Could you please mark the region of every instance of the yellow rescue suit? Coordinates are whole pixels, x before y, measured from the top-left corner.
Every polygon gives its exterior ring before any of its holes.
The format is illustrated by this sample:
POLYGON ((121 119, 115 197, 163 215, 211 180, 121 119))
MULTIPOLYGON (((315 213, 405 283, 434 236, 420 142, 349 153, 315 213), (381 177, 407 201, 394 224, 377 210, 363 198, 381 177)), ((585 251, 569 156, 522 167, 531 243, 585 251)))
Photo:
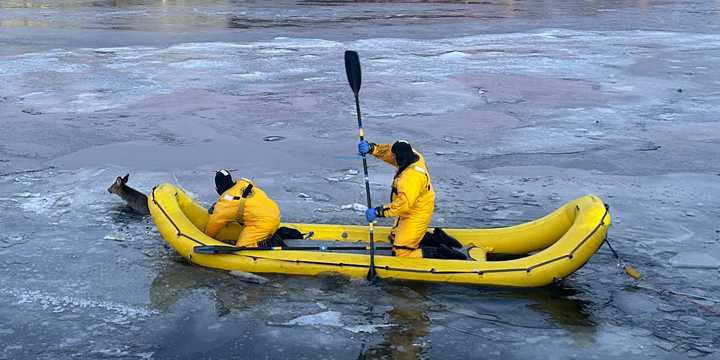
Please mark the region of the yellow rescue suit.
MULTIPOLYGON (((396 256, 409 257, 422 257, 422 252, 419 245, 424 236, 431 221, 434 208, 435 194, 424 158, 421 154, 413 150, 419 159, 412 163, 394 177, 390 203, 383 206, 383 217, 398 217, 390 235, 390 239, 393 243, 393 249, 396 256)), ((391 144, 375 144, 372 149, 372 155, 398 168, 398 166, 393 157, 391 144)))
POLYGON ((215 237, 222 228, 230 222, 236 221, 243 226, 235 246, 246 247, 257 247, 257 243, 271 237, 278 230, 280 223, 280 210, 276 203, 266 195, 266 193, 246 179, 240 179, 229 189, 222 194, 216 203, 208 221, 205 232, 209 237, 215 237))

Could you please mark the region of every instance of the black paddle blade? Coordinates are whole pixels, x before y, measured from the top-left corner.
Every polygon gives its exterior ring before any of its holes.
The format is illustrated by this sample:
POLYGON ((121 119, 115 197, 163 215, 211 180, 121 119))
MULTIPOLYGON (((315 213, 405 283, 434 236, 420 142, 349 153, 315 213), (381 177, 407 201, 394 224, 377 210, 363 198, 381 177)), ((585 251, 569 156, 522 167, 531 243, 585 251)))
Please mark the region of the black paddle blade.
POLYGON ((208 254, 212 255, 217 254, 229 254, 234 253, 242 249, 232 246, 195 246, 192 251, 197 254, 208 254))
POLYGON ((351 88, 356 95, 358 94, 361 86, 361 70, 359 58, 357 51, 347 50, 345 53, 345 65, 347 77, 351 88))

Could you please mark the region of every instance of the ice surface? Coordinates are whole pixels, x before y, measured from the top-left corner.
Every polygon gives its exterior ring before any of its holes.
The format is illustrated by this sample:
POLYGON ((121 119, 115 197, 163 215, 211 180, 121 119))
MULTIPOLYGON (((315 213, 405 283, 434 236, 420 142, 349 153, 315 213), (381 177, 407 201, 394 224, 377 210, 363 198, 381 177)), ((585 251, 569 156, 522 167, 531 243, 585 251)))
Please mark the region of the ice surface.
POLYGON ((356 203, 352 203, 354 204, 349 204, 343 205, 342 204, 341 209, 346 210, 352 210, 358 212, 363 212, 367 210, 367 206, 362 204, 356 203))
POLYGON ((251 273, 239 271, 230 271, 230 274, 242 280, 242 281, 259 284, 265 284, 269 282, 267 278, 251 273))
POLYGON ((714 269, 720 268, 720 260, 714 256, 706 253, 691 251, 689 252, 683 252, 676 255, 669 260, 670 264, 675 267, 682 268, 714 269))
MULTIPOLYGON (((716 270, 719 207, 718 129, 717 10, 710 1, 616 2, 386 2, 344 3, 233 2, 229 1, 159 2, 13 0, 0 2, 0 215, 0 358, 335 358, 462 358, 533 359, 555 354, 560 358, 680 358, 717 356, 717 303, 660 291, 666 288, 717 300, 720 289, 716 270), (365 194, 357 148, 355 101, 346 82, 341 53, 347 49, 359 50, 364 71, 360 103, 367 138, 375 143, 407 139, 426 156, 437 195, 433 224, 446 227, 487 227, 512 225, 539 218, 568 200, 592 192, 608 202, 613 219, 610 236, 626 262, 639 269, 657 291, 634 288, 605 246, 581 269, 554 287, 522 290, 383 281, 376 286, 328 274, 317 277, 262 275, 270 282, 252 285, 223 271, 194 266, 178 256, 158 234, 150 217, 136 216, 106 190, 116 176, 131 172, 131 184, 146 193, 161 182, 175 182, 206 205, 217 199, 211 179, 216 168, 237 168, 233 175, 250 177, 280 205, 284 222, 363 224, 365 194)), ((373 205, 387 202, 395 169, 374 158, 368 159, 373 205)))
POLYGON ((347 326, 343 327, 344 329, 354 333, 374 333, 383 328, 391 327, 394 325, 390 324, 377 324, 375 325, 363 325, 347 326))
POLYGON ((310 315, 306 315, 295 318, 283 324, 285 325, 312 326, 334 326, 339 327, 343 326, 341 320, 341 313, 334 311, 326 311, 319 313, 310 315))
POLYGON ((70 296, 59 296, 36 290, 8 288, 0 288, 0 291, 6 296, 14 299, 19 304, 37 304, 43 309, 49 309, 55 312, 71 311, 75 309, 97 308, 115 313, 124 317, 137 318, 145 318, 156 314, 156 311, 110 301, 96 300, 70 296))

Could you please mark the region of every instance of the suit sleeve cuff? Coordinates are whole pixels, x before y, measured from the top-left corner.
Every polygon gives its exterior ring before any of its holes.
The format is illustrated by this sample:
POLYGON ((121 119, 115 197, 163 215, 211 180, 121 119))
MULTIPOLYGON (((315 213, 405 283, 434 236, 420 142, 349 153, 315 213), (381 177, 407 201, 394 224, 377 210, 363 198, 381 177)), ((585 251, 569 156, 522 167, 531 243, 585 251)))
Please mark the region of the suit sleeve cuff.
POLYGON ((385 208, 381 206, 375 208, 375 213, 377 217, 385 217, 385 208))

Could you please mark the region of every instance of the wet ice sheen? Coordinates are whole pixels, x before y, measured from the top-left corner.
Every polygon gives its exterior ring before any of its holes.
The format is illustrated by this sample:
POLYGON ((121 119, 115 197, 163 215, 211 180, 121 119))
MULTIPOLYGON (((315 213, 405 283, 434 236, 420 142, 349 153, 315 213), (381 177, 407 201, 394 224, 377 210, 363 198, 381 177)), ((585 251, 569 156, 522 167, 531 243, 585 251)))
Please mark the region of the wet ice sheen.
POLYGON ((670 264, 675 267, 682 268, 713 269, 720 268, 720 259, 708 253, 694 252, 683 252, 676 255, 669 260, 670 264))
MULTIPOLYGON (((239 88, 238 82, 277 81, 296 76, 327 83, 342 81, 341 74, 332 60, 345 48, 356 48, 368 59, 365 66, 368 73, 436 80, 471 71, 499 73, 506 72, 562 76, 570 72, 579 77, 605 82, 609 79, 622 80, 622 72, 615 68, 632 64, 633 59, 625 54, 628 39, 639 45, 671 46, 688 51, 720 47, 720 41, 713 35, 646 31, 575 31, 560 29, 546 29, 529 33, 513 33, 470 36, 433 40, 387 39, 368 39, 342 43, 317 39, 278 37, 271 41, 240 43, 216 42, 179 44, 160 49, 147 46, 64 50, 0 57, 0 74, 10 90, 8 95, 20 96, 18 90, 28 86, 28 75, 39 69, 54 76, 42 79, 51 89, 102 69, 112 70, 104 83, 111 83, 114 89, 111 97, 91 96, 103 84, 93 81, 81 83, 76 91, 51 92, 68 100, 61 108, 28 97, 23 102, 46 112, 78 111, 89 112, 125 106, 149 97, 183 89, 212 89, 224 86, 226 76, 210 76, 205 72, 238 73, 233 79, 234 86, 239 88), (303 54, 313 55, 320 58, 304 59, 303 54), (488 50, 496 51, 493 56, 488 56, 488 50), (292 66, 287 66, 288 59, 293 59, 292 66), (317 76, 330 73, 334 76, 317 76)), ((458 103, 451 95, 445 100, 434 95, 426 108, 421 101, 409 109, 396 104, 397 111, 379 111, 385 107, 371 106, 366 110, 369 116, 394 117, 409 113, 425 114, 446 112, 454 109, 444 104, 458 103)))
POLYGON ((334 311, 327 311, 319 313, 310 315, 302 316, 291 320, 283 324, 286 325, 311 326, 335 326, 339 327, 343 326, 343 325, 340 319, 342 315, 338 312, 334 311))
POLYGON ((73 311, 77 309, 82 309, 97 308, 115 313, 124 317, 133 318, 146 318, 158 313, 155 311, 110 301, 95 300, 65 295, 58 296, 37 290, 6 288, 0 288, 0 292, 6 296, 15 299, 18 304, 37 304, 44 310, 49 310, 53 312, 73 311))
MULTIPOLYGON (((718 297, 716 237, 717 173, 702 150, 715 155, 717 99, 713 66, 719 42, 712 2, 513 2, 417 4, 400 3, 324 4, 208 2, 123 2, 83 1, 83 7, 63 7, 72 2, 43 1, 45 8, 7 9, 8 1, 0 1, 0 107, 3 129, 0 134, 0 174, 0 209, 0 358, 203 358, 208 356, 262 358, 490 358, 658 358, 717 357, 718 305, 693 296, 718 297), (533 218, 577 195, 592 192, 609 200, 615 221, 611 233, 624 259, 643 273, 646 288, 634 288, 604 246, 583 269, 556 287, 528 291, 382 281, 378 286, 325 274, 317 278, 266 275, 267 284, 249 284, 227 273, 189 265, 165 244, 148 218, 134 216, 104 190, 115 177, 129 171, 142 192, 163 181, 177 182, 206 204, 216 200, 211 177, 217 166, 232 166, 249 175, 277 198, 286 220, 363 224, 364 190, 356 170, 354 109, 342 66, 342 50, 360 50, 364 78, 361 101, 369 138, 410 138, 427 155, 438 195, 436 222, 461 226, 508 225, 533 218), (515 26, 500 26, 486 14, 518 7, 515 26), (593 16, 613 9, 611 19, 634 31, 616 31, 593 16), (479 14, 479 18, 454 18, 441 24, 417 15, 479 14), (410 15, 403 20, 359 20, 388 12, 410 15), (190 25, 176 23, 179 7, 191 12, 190 25), (285 137, 283 142, 261 142, 270 135, 285 137), (261 36, 241 26, 264 26, 261 36), (662 294, 663 287, 692 296, 662 294), (351 15, 341 25, 325 21, 351 15), (302 26, 276 29, 278 23, 302 26)), ((393 169, 373 160, 370 167, 374 203, 387 199, 393 169)))

